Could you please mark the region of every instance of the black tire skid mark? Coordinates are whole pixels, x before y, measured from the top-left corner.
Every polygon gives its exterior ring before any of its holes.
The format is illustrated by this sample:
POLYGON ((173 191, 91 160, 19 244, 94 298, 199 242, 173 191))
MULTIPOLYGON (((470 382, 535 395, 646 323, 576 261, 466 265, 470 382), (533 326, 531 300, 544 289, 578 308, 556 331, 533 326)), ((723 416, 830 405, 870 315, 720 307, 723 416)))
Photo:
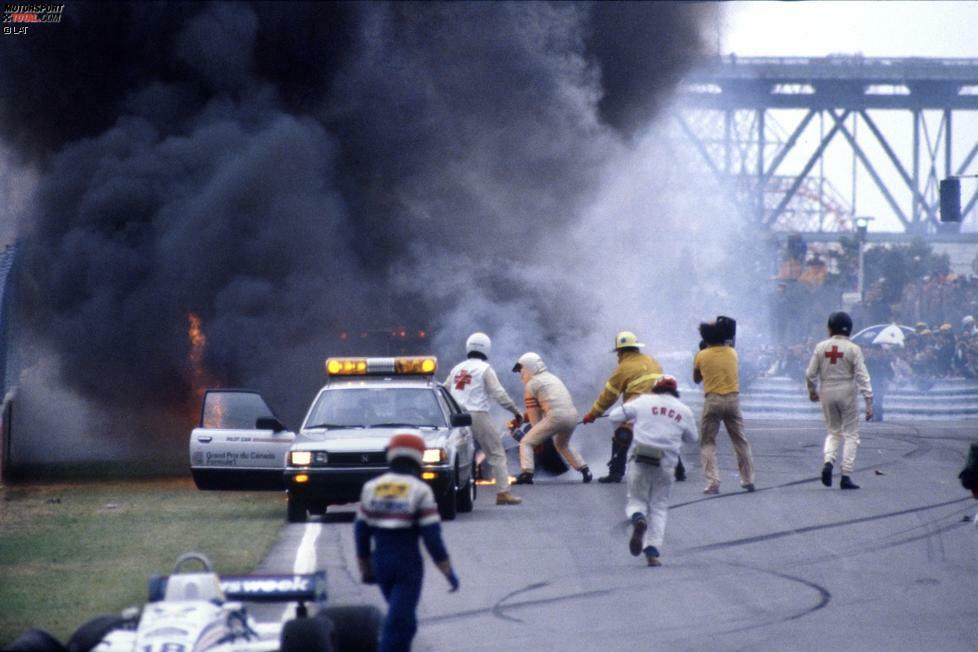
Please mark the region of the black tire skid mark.
MULTIPOLYGON (((489 607, 424 618, 419 621, 425 623, 444 622, 490 614, 498 618, 523 624, 522 620, 504 613, 509 609, 550 604, 585 598, 604 596, 613 593, 615 589, 603 589, 581 592, 549 598, 506 603, 514 596, 547 586, 548 582, 538 582, 511 592, 489 607)), ((967 500, 962 498, 940 503, 888 513, 772 533, 689 548, 682 551, 695 553, 758 542, 811 531, 867 522, 918 512, 967 500)), ((779 571, 738 564, 732 565, 773 575, 808 587, 819 593, 820 599, 815 605, 784 618, 722 631, 721 633, 734 633, 791 621, 806 616, 827 606, 831 599, 831 592, 826 588, 814 582, 779 571)), ((913 447, 911 451, 901 454, 901 459, 924 454, 930 450, 930 444, 920 445, 920 439, 912 440, 911 436, 919 436, 919 428, 908 426, 912 432, 903 436, 891 435, 896 439, 913 447)), ((959 524, 955 523, 923 534, 876 546, 875 551, 900 545, 939 534, 959 524)), ((742 491, 699 498, 670 506, 670 510, 707 501, 736 496, 747 492, 742 491)), ((756 492, 769 491, 819 481, 818 475, 767 487, 760 488, 756 492)), ((860 469, 864 471, 895 464, 897 459, 860 469)), ((631 522, 624 520, 613 526, 613 530, 626 530, 631 522)), ((861 554, 871 549, 864 548, 849 554, 861 554)), ((840 557, 840 555, 831 555, 824 558, 828 560, 840 557)), ((925 527, 926 523, 914 528, 925 527)), ((965 511, 971 507, 953 512, 965 511)))
POLYGON ((506 606, 504 605, 509 599, 514 597, 523 593, 527 593, 534 590, 548 586, 549 582, 537 582, 511 592, 504 596, 491 607, 491 613, 496 617, 501 619, 521 623, 525 623, 522 620, 505 614, 506 606))
MULTIPOLYGON (((935 518, 926 521, 922 521, 920 524, 891 532, 886 536, 892 537, 916 531, 916 530, 933 525, 936 525, 950 518, 974 509, 974 505, 969 504, 935 518)), ((953 523, 962 523, 958 520, 953 523)))
MULTIPOLYGON (((866 472, 888 467, 898 463, 903 459, 921 456, 930 452, 935 447, 926 440, 941 439, 943 437, 928 438, 920 435, 920 428, 913 426, 895 423, 896 427, 907 428, 910 432, 896 433, 889 435, 872 435, 882 439, 889 437, 912 446, 911 450, 901 454, 899 459, 885 461, 872 465, 859 467, 856 472, 866 472)), ((741 491, 706 496, 670 505, 669 510, 677 509, 711 500, 728 498, 746 493, 741 491)), ((820 476, 814 476, 770 486, 757 488, 754 493, 758 493, 820 481, 820 476)), ((963 460, 965 453, 959 451, 963 460)))
MULTIPOLYGON (((921 427, 905 423, 892 424, 896 428, 903 428, 906 432, 898 432, 891 435, 895 439, 915 446, 915 449, 903 455, 904 458, 911 458, 925 455, 936 448, 955 452, 960 455, 962 460, 966 457, 965 451, 948 443, 930 443, 934 442, 969 442, 974 441, 974 436, 970 434, 965 434, 961 436, 945 435, 924 435, 921 427)), ((974 427, 962 425, 962 428, 972 429, 974 427)))
POLYGON ((439 622, 448 622, 461 619, 486 615, 492 615, 498 618, 516 623, 525 624, 525 621, 506 614, 506 610, 553 604, 580 599, 610 595, 615 590, 609 589, 601 589, 585 591, 547 598, 524 600, 516 602, 508 602, 512 597, 548 586, 550 582, 537 582, 511 592, 491 606, 482 608, 423 618, 418 622, 427 624, 439 622))
MULTIPOLYGON (((739 491, 724 493, 697 498, 683 502, 670 505, 669 509, 671 510, 708 501, 746 495, 750 492, 743 490, 739 491)), ((759 493, 811 483, 820 482, 820 476, 812 476, 775 485, 759 487, 753 493, 759 493)), ((872 467, 858 468, 860 472, 874 469, 882 465, 870 466, 872 467)))
POLYGON ((971 499, 970 497, 963 497, 947 501, 889 512, 831 522, 827 523, 793 528, 757 535, 686 548, 681 552, 693 554, 752 544, 820 530, 830 529, 880 520, 915 513, 962 502, 971 499))
POLYGON ((895 433, 890 436, 894 439, 911 445, 914 448, 901 456, 905 459, 910 459, 923 456, 929 453, 933 449, 933 445, 921 438, 919 428, 911 425, 903 426, 911 432, 899 433, 895 433))
POLYGON ((941 534, 959 527, 966 526, 966 523, 958 521, 946 524, 935 529, 930 529, 926 532, 867 547, 855 547, 847 551, 822 555, 818 557, 807 557, 792 564, 796 566, 814 565, 886 550, 941 534))
MULTIPOLYGON (((616 592, 640 590, 641 587, 634 586, 586 591, 549 598, 538 599, 507 603, 509 599, 517 595, 548 586, 549 582, 538 582, 509 593, 490 607, 463 611, 420 619, 419 624, 443 623, 480 616, 492 615, 505 620, 525 624, 525 621, 505 614, 505 610, 552 604, 585 598, 608 596, 616 592)), ((733 633, 792 621, 803 617, 825 607, 831 599, 831 593, 824 587, 812 581, 776 570, 761 568, 739 563, 729 564, 729 566, 772 575, 791 582, 801 584, 817 592, 820 597, 815 604, 780 618, 769 619, 763 622, 721 630, 717 633, 733 633)), ((685 630, 687 625, 659 629, 658 631, 685 630)))
POLYGON ((815 591, 819 597, 816 603, 784 617, 771 619, 717 632, 717 634, 733 634, 790 622, 807 616, 826 607, 830 603, 832 595, 828 588, 810 580, 780 571, 739 563, 730 565, 757 572, 768 574, 803 586, 815 591))
POLYGON ((923 533, 926 546, 927 561, 931 563, 946 561, 946 553, 943 540, 940 536, 935 536, 935 527, 930 521, 926 521, 922 519, 920 514, 915 514, 916 518, 921 522, 921 526, 924 531, 923 533))

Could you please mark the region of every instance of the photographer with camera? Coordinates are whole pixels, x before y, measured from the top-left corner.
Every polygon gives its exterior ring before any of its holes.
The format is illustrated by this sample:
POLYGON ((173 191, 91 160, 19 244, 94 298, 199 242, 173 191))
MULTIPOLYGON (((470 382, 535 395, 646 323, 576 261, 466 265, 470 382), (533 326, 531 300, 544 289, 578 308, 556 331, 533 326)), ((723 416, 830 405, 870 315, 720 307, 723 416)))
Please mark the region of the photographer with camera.
POLYGON ((701 349, 694 358, 694 382, 704 384, 704 401, 700 429, 700 455, 706 481, 705 494, 719 494, 720 478, 717 468, 716 441, 721 421, 726 428, 736 455, 742 488, 749 492, 754 492, 754 473, 751 448, 745 436, 742 413, 739 402, 739 378, 737 353, 733 347, 736 331, 736 321, 728 317, 718 316, 716 320, 699 324, 699 330, 702 340, 701 349))

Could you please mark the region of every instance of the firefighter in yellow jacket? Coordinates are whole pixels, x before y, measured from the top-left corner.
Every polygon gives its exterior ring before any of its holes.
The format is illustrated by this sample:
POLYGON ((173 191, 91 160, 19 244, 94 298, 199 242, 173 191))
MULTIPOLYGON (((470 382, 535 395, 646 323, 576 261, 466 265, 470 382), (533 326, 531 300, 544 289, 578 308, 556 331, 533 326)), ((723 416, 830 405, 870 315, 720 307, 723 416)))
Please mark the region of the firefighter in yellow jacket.
MULTIPOLYGON (((582 423, 591 423, 613 405, 621 396, 622 404, 639 395, 650 393, 655 382, 663 373, 660 364, 653 358, 640 352, 644 344, 639 342, 636 335, 629 331, 620 331, 615 338, 615 347, 612 351, 618 355, 618 365, 608 380, 603 390, 588 412, 582 418, 582 423)), ((622 481, 625 471, 628 450, 633 436, 631 424, 626 422, 617 426, 612 437, 612 450, 608 475, 597 479, 602 483, 618 483, 622 481)), ((680 459, 675 471, 676 480, 685 480, 685 470, 680 459)))

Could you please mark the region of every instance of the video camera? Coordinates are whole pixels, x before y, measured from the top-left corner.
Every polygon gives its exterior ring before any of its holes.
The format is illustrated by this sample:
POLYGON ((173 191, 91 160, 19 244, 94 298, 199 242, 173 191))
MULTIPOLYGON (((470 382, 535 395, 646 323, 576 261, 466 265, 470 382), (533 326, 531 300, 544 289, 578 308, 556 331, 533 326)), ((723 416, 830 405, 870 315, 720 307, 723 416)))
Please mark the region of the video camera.
POLYGON ((736 321, 732 318, 720 315, 716 319, 716 325, 718 330, 723 338, 724 343, 732 347, 735 346, 736 330, 736 321))
POLYGON ((702 339, 699 345, 700 350, 708 346, 722 344, 733 347, 735 345, 736 331, 736 321, 732 318, 726 316, 720 315, 713 322, 703 323, 700 324, 700 332, 702 339))

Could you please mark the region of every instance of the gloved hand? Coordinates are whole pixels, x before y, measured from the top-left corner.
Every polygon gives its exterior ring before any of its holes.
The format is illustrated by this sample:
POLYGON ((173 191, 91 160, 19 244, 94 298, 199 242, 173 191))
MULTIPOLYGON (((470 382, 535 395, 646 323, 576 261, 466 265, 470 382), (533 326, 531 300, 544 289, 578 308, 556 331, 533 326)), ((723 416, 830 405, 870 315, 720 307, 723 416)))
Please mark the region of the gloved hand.
POLYGON ((818 392, 816 390, 813 390, 809 391, 809 398, 811 402, 818 402, 820 399, 818 392))
POLYGON ((596 417, 591 413, 589 412, 584 415, 582 419, 582 423, 587 424, 593 423, 594 422, 596 417))
POLYGON ((872 421, 874 415, 874 411, 873 407, 872 402, 868 401, 866 402, 865 417, 865 421, 872 421))
POLYGON ((460 582, 454 570, 450 570, 447 579, 451 587, 449 592, 456 592, 460 587, 460 582))
POLYGON ((514 415, 514 417, 511 422, 514 424, 514 428, 519 426, 523 423, 524 419, 522 415, 518 413, 514 415))

